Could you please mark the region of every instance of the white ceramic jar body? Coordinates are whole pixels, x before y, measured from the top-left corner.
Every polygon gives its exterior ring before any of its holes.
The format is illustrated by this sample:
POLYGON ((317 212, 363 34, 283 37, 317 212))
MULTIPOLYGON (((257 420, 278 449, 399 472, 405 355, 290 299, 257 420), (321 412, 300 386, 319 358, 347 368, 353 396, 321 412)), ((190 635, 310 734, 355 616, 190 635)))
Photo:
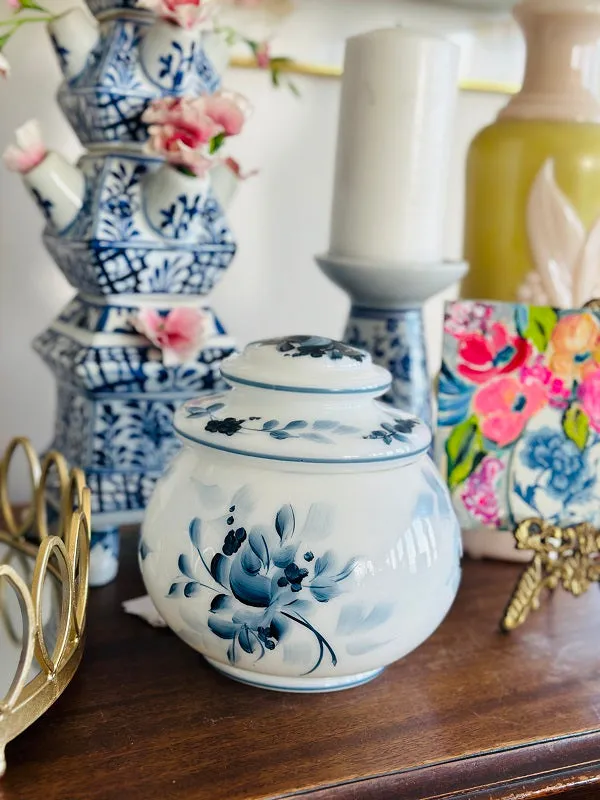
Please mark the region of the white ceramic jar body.
POLYGON ((149 594, 170 627, 217 668, 238 679, 266 687, 300 691, 346 688, 371 679, 385 666, 409 653, 433 633, 445 616, 456 595, 460 574, 460 532, 444 485, 427 455, 406 466, 343 468, 283 463, 213 451, 199 445, 187 444, 160 483, 147 512, 140 552, 140 566, 149 594))

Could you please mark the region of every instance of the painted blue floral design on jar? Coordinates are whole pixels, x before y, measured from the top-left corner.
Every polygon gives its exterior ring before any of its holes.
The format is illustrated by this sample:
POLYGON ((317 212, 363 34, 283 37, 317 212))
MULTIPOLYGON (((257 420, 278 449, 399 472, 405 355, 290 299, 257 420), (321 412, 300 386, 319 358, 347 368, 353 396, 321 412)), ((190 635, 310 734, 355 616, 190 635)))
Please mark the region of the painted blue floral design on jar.
POLYGON ((303 357, 320 358, 326 357, 332 360, 339 360, 345 357, 361 363, 367 357, 364 352, 341 342, 322 337, 310 336, 293 336, 289 337, 266 340, 262 344, 275 346, 278 352, 293 358, 303 357))
MULTIPOLYGON (((189 537, 194 549, 194 556, 180 555, 177 563, 182 576, 170 586, 168 598, 193 598, 206 590, 213 594, 206 624, 215 636, 229 642, 227 657, 231 664, 236 664, 244 653, 253 654, 260 658, 277 649, 282 641, 292 638, 295 630, 302 628, 311 632, 315 646, 315 663, 305 674, 313 673, 327 656, 333 666, 337 665, 337 656, 332 646, 310 621, 311 612, 317 604, 327 603, 340 595, 358 563, 356 557, 341 565, 331 549, 318 556, 296 539, 296 516, 292 505, 283 505, 276 514, 273 524, 249 528, 236 515, 236 505, 232 504, 222 518, 225 530, 220 551, 208 562, 204 556, 211 549, 203 539, 203 524, 200 518, 193 519, 189 527, 189 537)), ((308 514, 319 515, 319 506, 315 503, 308 514)))

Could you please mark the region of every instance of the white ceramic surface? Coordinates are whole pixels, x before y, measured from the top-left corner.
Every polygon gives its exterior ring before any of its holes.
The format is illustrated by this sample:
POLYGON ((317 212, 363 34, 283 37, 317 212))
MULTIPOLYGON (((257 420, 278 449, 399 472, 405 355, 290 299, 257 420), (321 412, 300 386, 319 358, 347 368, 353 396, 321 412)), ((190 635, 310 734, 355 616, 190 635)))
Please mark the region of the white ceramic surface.
POLYGON ((99 39, 99 28, 97 23, 90 14, 79 8, 72 8, 49 23, 48 30, 54 47, 57 53, 62 72, 66 80, 71 80, 81 73, 89 56, 99 39))
POLYGON ((58 153, 50 152, 38 166, 23 175, 24 182, 35 198, 50 225, 58 231, 62 231, 75 219, 82 205, 85 189, 85 178, 78 168, 69 163, 58 153))
POLYGON ((418 646, 435 630, 454 601, 460 577, 460 531, 444 484, 427 454, 430 432, 421 422, 374 400, 390 384, 387 372, 373 365, 367 354, 331 340, 314 337, 290 337, 250 345, 243 355, 224 362, 223 371, 233 387, 227 395, 190 401, 177 414, 175 423, 185 445, 155 490, 141 531, 140 566, 149 593, 168 626, 225 674, 252 685, 287 691, 328 691, 360 685, 418 646))
POLYGON ((442 262, 446 182, 448 173, 459 64, 459 48, 446 40, 400 27, 374 31, 351 38, 347 41, 340 111, 330 245, 331 255, 377 263, 442 262))
POLYGON ((198 211, 205 203, 211 187, 209 176, 199 177, 183 173, 175 167, 165 163, 157 171, 148 173, 143 179, 142 201, 147 222, 154 231, 162 237, 183 240, 198 241, 206 227, 206 220, 198 211), (167 220, 172 221, 167 225, 167 220))

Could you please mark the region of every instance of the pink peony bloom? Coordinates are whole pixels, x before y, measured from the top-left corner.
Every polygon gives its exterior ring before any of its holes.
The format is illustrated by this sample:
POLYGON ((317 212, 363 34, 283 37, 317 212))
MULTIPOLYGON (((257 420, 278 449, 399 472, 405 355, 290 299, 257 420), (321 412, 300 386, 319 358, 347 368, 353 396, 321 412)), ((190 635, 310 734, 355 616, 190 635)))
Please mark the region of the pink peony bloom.
POLYGON ((195 359, 209 334, 208 327, 208 319, 206 314, 202 309, 177 307, 173 309, 166 316, 153 309, 141 309, 133 323, 136 329, 158 348, 162 350, 164 366, 175 366, 195 359))
POLYGON ((3 157, 4 162, 8 169, 23 174, 28 173, 42 162, 48 153, 42 139, 40 127, 37 120, 31 120, 16 131, 16 145, 10 145, 5 151, 3 157))
POLYGON ((467 333, 461 336, 459 340, 457 370, 460 375, 476 383, 485 383, 495 376, 511 373, 522 366, 528 359, 531 353, 531 343, 517 335, 510 335, 508 329, 501 323, 497 322, 492 324, 486 333, 467 333))
POLYGON ((183 28, 189 30, 205 26, 212 26, 212 18, 217 6, 216 0, 138 0, 138 7, 148 9, 158 16, 183 28))
POLYGON ((595 431, 600 432, 600 368, 588 373, 579 387, 578 392, 578 396, 584 411, 588 417, 591 425, 595 431))
POLYGON ((9 77, 11 70, 10 64, 6 57, 0 52, 0 76, 4 78, 9 77))
POLYGON ((468 479, 461 494, 461 498, 465 507, 471 514, 475 518, 489 526, 499 527, 501 523, 499 506, 495 484, 496 479, 504 469, 504 465, 501 460, 493 456, 487 456, 482 462, 480 466, 468 479))
POLYGON ((149 152, 163 156, 170 163, 176 166, 185 168, 199 176, 203 176, 213 163, 210 152, 210 146, 217 136, 233 136, 241 131, 245 118, 245 112, 242 98, 235 95, 217 94, 195 98, 163 98, 153 101, 143 114, 142 120, 149 124, 149 139, 146 148, 149 152))
POLYGON ((547 388, 537 380, 531 379, 525 384, 513 376, 504 376, 493 380, 477 392, 473 399, 473 409, 480 419, 481 430, 484 436, 501 447, 509 446, 520 437, 526 424, 532 416, 542 409, 548 402, 547 388))
POLYGON ((238 135, 242 130, 245 120, 245 115, 243 107, 243 99, 233 94, 218 94, 208 95, 201 98, 203 104, 204 114, 214 122, 226 136, 231 136, 238 135))
POLYGON ((486 333, 489 327, 489 323, 493 312, 493 306, 482 303, 481 302, 455 302, 447 309, 445 317, 444 328, 445 332, 459 339, 468 333, 486 333))

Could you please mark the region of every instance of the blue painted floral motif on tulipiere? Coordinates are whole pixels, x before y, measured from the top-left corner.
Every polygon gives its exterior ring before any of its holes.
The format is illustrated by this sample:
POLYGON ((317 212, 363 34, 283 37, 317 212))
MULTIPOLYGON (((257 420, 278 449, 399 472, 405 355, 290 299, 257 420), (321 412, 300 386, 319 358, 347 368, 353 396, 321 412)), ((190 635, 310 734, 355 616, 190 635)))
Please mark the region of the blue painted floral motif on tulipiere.
MULTIPOLYGON (((296 539, 297 528, 295 511, 290 504, 283 505, 269 524, 248 528, 243 519, 238 519, 236 505, 234 501, 222 516, 224 534, 221 549, 207 562, 206 554, 214 551, 203 538, 203 522, 199 517, 190 522, 189 535, 194 551, 192 558, 185 554, 179 555, 178 564, 182 576, 169 587, 168 596, 174 598, 193 598, 206 591, 213 594, 206 623, 214 635, 228 642, 227 657, 231 664, 236 664, 244 653, 261 658, 285 641, 293 639, 295 632, 303 629, 311 633, 315 649, 314 664, 305 674, 314 673, 326 656, 333 666, 337 666, 337 656, 329 642, 309 620, 316 603, 328 603, 340 595, 359 562, 355 557, 346 563, 338 563, 334 552, 330 550, 318 556, 296 539)), ((318 517, 322 509, 320 504, 313 504, 306 519, 318 517)))

